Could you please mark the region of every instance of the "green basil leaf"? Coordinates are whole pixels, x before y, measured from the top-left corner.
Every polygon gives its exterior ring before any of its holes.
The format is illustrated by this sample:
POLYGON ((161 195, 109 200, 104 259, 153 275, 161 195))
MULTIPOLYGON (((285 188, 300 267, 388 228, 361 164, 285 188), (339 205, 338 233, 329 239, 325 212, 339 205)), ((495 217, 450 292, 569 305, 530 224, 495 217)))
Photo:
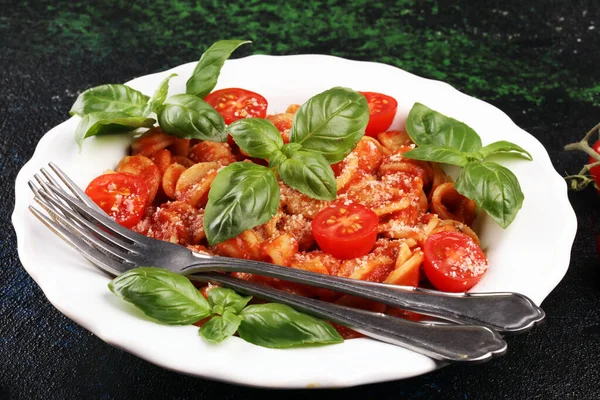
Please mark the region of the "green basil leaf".
POLYGON ((165 133, 181 138, 208 140, 212 141, 223 142, 227 140, 227 134, 224 121, 222 117, 216 110, 203 100, 195 96, 184 94, 180 94, 169 97, 163 105, 159 108, 157 113, 159 125, 165 133))
POLYGON ((133 116, 141 117, 148 102, 149 97, 140 92, 125 85, 119 84, 107 84, 88 89, 79 95, 69 112, 72 115, 78 115, 82 116, 96 112, 121 112, 133 116))
POLYGON ((210 342, 219 343, 231 336, 236 332, 242 320, 241 318, 229 310, 226 310, 222 316, 214 316, 201 327, 199 331, 200 335, 210 342))
POLYGON ((269 167, 274 168, 276 168, 284 162, 287 158, 281 151, 277 150, 270 155, 269 160, 269 167))
POLYGON ((342 338, 332 325, 322 320, 299 312, 288 306, 274 303, 251 305, 246 307, 240 314, 242 321, 238 329, 238 333, 241 338, 249 342, 260 346, 272 348, 286 348, 310 344, 329 344, 343 342, 342 338))
POLYGON ((213 44, 201 57, 195 68, 193 73, 186 84, 186 93, 192 95, 203 98, 213 90, 217 82, 221 70, 225 62, 230 56, 232 52, 240 46, 247 43, 251 43, 251 41, 235 40, 221 40, 213 44))
POLYGON ((441 147, 449 147, 464 152, 474 152, 479 150, 482 145, 479 135, 471 128, 467 125, 452 118, 450 118, 419 103, 415 103, 410 111, 406 121, 406 130, 413 142, 420 146, 431 145, 435 145, 441 147))
POLYGON ((228 288, 213 288, 208 293, 208 300, 212 308, 212 313, 222 315, 227 309, 231 310, 235 313, 239 313, 247 304, 252 298, 252 296, 243 296, 228 288))
POLYGON ((144 115, 147 115, 152 112, 156 113, 166 100, 168 92, 169 84, 170 79, 178 75, 173 73, 163 80, 159 85, 159 86, 148 103, 144 111, 144 115))
POLYGON ((122 112, 94 112, 83 116, 75 131, 75 138, 76 142, 80 148, 86 138, 93 136, 115 133, 129 132, 139 128, 149 128, 153 126, 156 121, 152 118, 138 117, 134 117, 122 112))
POLYGON ((369 109, 366 99, 362 94, 346 88, 336 87, 314 96, 301 106, 295 115, 293 125, 290 132, 291 142, 301 144, 303 148, 321 153, 331 164, 340 161, 352 150, 363 135, 369 120, 369 109))
POLYGON ((464 166, 458 178, 455 183, 456 190, 461 194, 475 201, 478 206, 486 211, 498 224, 504 228, 508 227, 515 218, 522 205, 524 198, 520 185, 515 175, 508 169, 498 164, 490 162, 473 162, 464 166))
POLYGON ((531 154, 521 147, 513 143, 507 141, 501 140, 503 141, 497 141, 485 146, 478 151, 478 154, 484 159, 491 155, 496 154, 513 154, 518 155, 529 160, 533 160, 531 154))
POLYGON ((139 267, 123 273, 111 281, 108 286, 111 292, 134 305, 150 317, 162 323, 172 325, 187 325, 198 321, 210 315, 210 307, 208 302, 186 277, 161 268, 145 267, 139 267))
POLYGON ((460 151, 449 147, 441 147, 433 145, 424 145, 415 148, 401 155, 406 158, 427 161, 437 162, 461 166, 466 165, 469 161, 466 155, 460 151))
POLYGON ((228 126, 228 130, 236 143, 241 149, 252 157, 264 159, 269 159, 271 154, 282 147, 284 143, 279 130, 275 127, 271 121, 265 119, 255 118, 245 118, 234 122, 228 126))
POLYGON ((270 168, 247 162, 237 162, 227 166, 218 173, 211 186, 208 197, 208 201, 205 211, 203 224, 209 244, 213 245, 237 236, 244 231, 265 223, 276 214, 279 204, 279 186, 274 172, 270 168))
POLYGON ((332 200, 336 198, 336 181, 332 170, 327 160, 321 154, 304 150, 299 150, 289 158, 280 164, 278 171, 283 182, 302 193, 312 198, 323 200, 332 200))
MULTIPOLYGON (((302 149, 302 145, 301 145, 297 143, 288 143, 284 145, 283 145, 281 149, 281 153, 287 158, 291 158, 292 157, 301 149, 302 149)), ((312 152, 314 154, 318 154, 320 153, 312 152)))

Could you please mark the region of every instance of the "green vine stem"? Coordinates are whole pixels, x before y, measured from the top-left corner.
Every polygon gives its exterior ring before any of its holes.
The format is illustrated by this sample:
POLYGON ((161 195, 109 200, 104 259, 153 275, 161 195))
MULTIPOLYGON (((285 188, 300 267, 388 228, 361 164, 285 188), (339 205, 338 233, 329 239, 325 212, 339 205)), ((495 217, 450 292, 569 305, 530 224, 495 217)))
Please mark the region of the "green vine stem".
POLYGON ((593 183, 596 189, 600 190, 600 188, 589 175, 590 169, 600 165, 600 154, 595 151, 590 147, 588 142, 591 136, 597 131, 600 139, 600 123, 599 123, 591 129, 587 133, 581 141, 569 144, 563 148, 567 151, 579 150, 584 152, 597 161, 593 163, 587 164, 583 167, 579 173, 575 175, 569 175, 564 178, 571 182, 571 188, 575 190, 580 190, 586 187, 588 184, 593 183))

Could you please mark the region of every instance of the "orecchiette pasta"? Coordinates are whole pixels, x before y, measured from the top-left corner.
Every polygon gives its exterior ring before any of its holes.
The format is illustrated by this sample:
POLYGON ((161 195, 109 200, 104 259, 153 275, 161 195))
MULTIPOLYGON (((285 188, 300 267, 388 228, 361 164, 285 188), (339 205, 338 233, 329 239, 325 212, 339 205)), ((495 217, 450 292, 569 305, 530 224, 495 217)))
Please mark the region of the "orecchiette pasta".
MULTIPOLYGON (((345 159, 333 166, 338 194, 336 205, 358 203, 371 209, 379 219, 377 230, 378 239, 373 249, 366 256, 342 260, 320 250, 315 242, 311 222, 317 213, 329 206, 332 202, 313 199, 279 181, 280 201, 278 212, 267 222, 219 244, 208 246, 203 227, 203 217, 210 187, 220 168, 237 161, 251 161, 234 146, 224 143, 174 138, 165 134, 158 128, 153 128, 134 141, 131 147, 131 156, 124 157, 115 170, 140 176, 149 188, 149 204, 143 218, 133 229, 150 237, 179 244, 201 253, 264 261, 323 274, 384 283, 415 286, 419 284, 421 267, 424 261, 424 244, 431 235, 445 231, 462 232, 479 244, 479 239, 470 227, 476 215, 475 203, 457 192, 451 179, 438 164, 406 159, 403 154, 414 147, 408 135, 401 131, 390 131, 378 134, 377 138, 363 137, 345 159)), ((415 318, 415 314, 328 291, 245 273, 232 273, 236 277, 272 286, 282 290, 344 304, 410 318, 415 318)), ((299 105, 292 105, 283 113, 267 117, 279 128, 285 142, 289 142, 289 130, 299 105)))
POLYGON ((136 155, 149 156, 160 150, 169 147, 177 140, 172 136, 167 135, 158 128, 152 128, 145 133, 139 138, 133 142, 131 147, 132 151, 132 155, 136 155))
POLYGON ((436 187, 432 192, 431 205, 432 211, 439 215, 443 219, 457 220, 468 225, 472 223, 476 215, 476 203, 472 200, 465 197, 457 192, 452 182, 446 182, 436 187))
POLYGON ((213 180, 216 177, 219 164, 212 162, 204 162, 193 165, 182 172, 177 181, 175 188, 175 199, 185 202, 195 207, 202 207, 206 204, 208 197, 208 193, 213 180))
POLYGON ((121 172, 128 173, 140 176, 145 182, 149 190, 148 203, 152 203, 161 184, 161 173, 157 165, 147 157, 139 155, 127 156, 122 159, 116 169, 117 172, 121 172))

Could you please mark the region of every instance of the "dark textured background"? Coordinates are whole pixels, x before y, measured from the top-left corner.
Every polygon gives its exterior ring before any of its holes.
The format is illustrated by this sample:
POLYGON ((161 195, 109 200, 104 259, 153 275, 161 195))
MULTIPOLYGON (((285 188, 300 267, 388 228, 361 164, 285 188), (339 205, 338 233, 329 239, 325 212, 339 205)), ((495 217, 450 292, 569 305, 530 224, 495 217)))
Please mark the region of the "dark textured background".
POLYGON ((0 188, 4 201, 0 205, 0 399, 83 399, 149 398, 244 399, 324 397, 328 399, 356 395, 364 398, 423 399, 600 399, 600 260, 595 251, 595 237, 600 231, 600 199, 593 189, 569 195, 580 222, 571 265, 565 278, 543 304, 548 316, 547 323, 528 334, 509 339, 509 354, 479 367, 449 367, 414 379, 334 391, 272 391, 240 387, 183 376, 162 369, 109 346, 56 311, 20 265, 9 217, 14 204, 13 183, 19 168, 30 158, 41 135, 64 119, 78 92, 97 84, 121 82, 197 59, 206 47, 220 38, 249 38, 255 43, 237 50, 235 57, 256 53, 282 54, 319 53, 388 63, 426 77, 444 80, 461 90, 496 105, 545 145, 558 172, 577 172, 586 158, 581 154, 563 152, 562 146, 578 139, 600 119, 600 17, 598 0, 526 1, 435 1, 399 0, 395 2, 316 0, 281 3, 256 0, 186 2, 179 0, 142 1, 86 1, 8 2, 0 0, 0 169, 3 175, 0 188))

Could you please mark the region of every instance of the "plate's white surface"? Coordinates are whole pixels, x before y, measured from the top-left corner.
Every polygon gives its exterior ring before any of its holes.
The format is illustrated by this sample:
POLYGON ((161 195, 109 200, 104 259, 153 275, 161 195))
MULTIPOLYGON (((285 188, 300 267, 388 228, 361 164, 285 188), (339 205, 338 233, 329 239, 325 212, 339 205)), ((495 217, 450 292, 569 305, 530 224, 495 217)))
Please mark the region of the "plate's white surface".
MULTIPOLYGON (((438 365, 431 359, 404 349, 367 339, 349 340, 341 344, 314 348, 275 350, 253 346, 235 337, 213 346, 200 339, 194 326, 168 327, 149 321, 136 309, 113 296, 107 288, 108 278, 56 237, 28 212, 27 206, 33 202, 26 181, 50 161, 55 162, 82 187, 107 168, 113 168, 124 154, 131 139, 126 136, 87 139, 79 153, 73 137, 77 119, 73 118, 50 130, 40 141, 31 160, 21 169, 16 181, 16 204, 12 219, 18 237, 18 251, 23 265, 57 309, 105 341, 158 365, 187 374, 254 386, 279 387, 339 387, 406 378, 434 370, 438 365)), ((533 163, 514 158, 501 161, 517 175, 525 195, 524 205, 514 223, 504 231, 485 216, 478 220, 478 231, 491 265, 488 273, 473 291, 514 291, 526 294, 539 305, 566 273, 576 229, 576 218, 567 198, 565 182, 555 171, 543 146, 533 137, 518 127, 497 108, 461 93, 444 83, 421 78, 391 66, 318 55, 281 56, 255 56, 228 61, 222 71, 217 88, 242 87, 262 94, 269 102, 269 113, 283 112, 290 103, 302 103, 315 94, 334 86, 346 86, 357 90, 381 92, 396 97, 400 108, 392 128, 401 128, 412 105, 417 101, 468 124, 481 135, 484 145, 502 139, 519 144, 534 156, 533 163)), ((173 72, 180 75, 171 80, 170 94, 185 92, 185 83, 196 64, 191 62, 171 70, 134 79, 129 85, 151 96, 163 77, 173 72)))

